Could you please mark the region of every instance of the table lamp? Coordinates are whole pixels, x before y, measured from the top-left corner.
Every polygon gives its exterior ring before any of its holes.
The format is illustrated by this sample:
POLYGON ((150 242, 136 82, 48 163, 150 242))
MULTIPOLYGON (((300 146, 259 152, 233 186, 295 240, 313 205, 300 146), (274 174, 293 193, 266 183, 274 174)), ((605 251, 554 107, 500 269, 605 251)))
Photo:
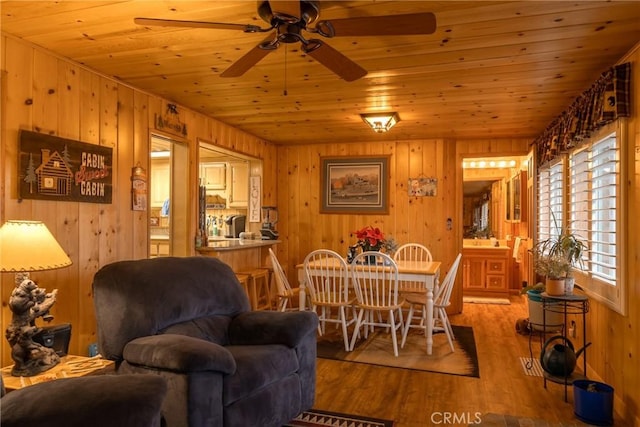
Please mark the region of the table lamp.
POLYGON ((13 314, 11 322, 5 333, 10 345, 11 356, 15 363, 11 374, 15 376, 32 376, 49 369, 58 364, 60 359, 54 350, 33 341, 33 336, 41 330, 34 321, 40 316, 47 322, 53 318, 49 312, 56 300, 57 288, 49 294, 29 279, 29 272, 55 269, 72 265, 71 261, 44 223, 37 221, 9 220, 0 229, 0 272, 16 272, 15 286, 9 301, 9 306, 13 314))

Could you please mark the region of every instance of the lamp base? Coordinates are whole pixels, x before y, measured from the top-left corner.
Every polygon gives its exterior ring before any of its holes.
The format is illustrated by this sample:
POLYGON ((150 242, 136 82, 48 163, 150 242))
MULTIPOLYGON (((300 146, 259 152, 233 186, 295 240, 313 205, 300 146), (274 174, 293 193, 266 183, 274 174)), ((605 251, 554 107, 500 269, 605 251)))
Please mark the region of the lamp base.
POLYGON ((60 360, 54 349, 43 346, 33 341, 33 337, 41 330, 35 325, 36 318, 41 317, 46 320, 52 318, 49 312, 56 300, 57 289, 48 293, 29 279, 24 279, 12 292, 9 302, 9 307, 13 313, 12 320, 6 331, 6 335, 11 351, 11 356, 15 363, 12 372, 12 376, 32 376, 45 371, 58 364, 60 360))
POLYGON ((16 362, 12 368, 11 375, 14 376, 28 377, 37 375, 50 369, 57 365, 60 361, 60 357, 56 354, 55 350, 36 344, 39 348, 32 350, 32 354, 30 359, 24 362, 16 362))

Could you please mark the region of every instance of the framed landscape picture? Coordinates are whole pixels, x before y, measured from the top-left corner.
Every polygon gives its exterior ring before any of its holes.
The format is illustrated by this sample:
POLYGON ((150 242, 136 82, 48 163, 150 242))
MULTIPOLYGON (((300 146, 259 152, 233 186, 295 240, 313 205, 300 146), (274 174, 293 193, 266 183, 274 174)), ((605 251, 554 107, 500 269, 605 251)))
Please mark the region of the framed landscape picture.
POLYGON ((374 157, 321 157, 321 198, 320 213, 330 213, 379 214, 388 214, 388 201, 389 179, 388 168, 389 156, 376 156, 374 157))

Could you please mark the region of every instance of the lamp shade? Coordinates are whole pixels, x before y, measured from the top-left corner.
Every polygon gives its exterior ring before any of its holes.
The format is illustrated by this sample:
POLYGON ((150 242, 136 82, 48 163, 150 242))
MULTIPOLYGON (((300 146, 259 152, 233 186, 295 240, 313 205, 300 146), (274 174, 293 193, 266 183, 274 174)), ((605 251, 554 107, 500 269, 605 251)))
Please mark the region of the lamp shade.
POLYGON ((23 272, 49 270, 68 266, 73 263, 48 229, 45 224, 39 221, 9 220, 0 229, 0 272, 23 272))

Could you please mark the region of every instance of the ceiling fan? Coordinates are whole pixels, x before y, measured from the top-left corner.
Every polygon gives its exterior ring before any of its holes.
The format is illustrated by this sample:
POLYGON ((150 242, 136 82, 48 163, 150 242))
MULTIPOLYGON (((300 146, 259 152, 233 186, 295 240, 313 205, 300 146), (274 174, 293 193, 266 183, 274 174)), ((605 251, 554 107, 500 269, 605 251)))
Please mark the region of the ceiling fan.
POLYGON ((280 43, 300 43, 302 51, 306 53, 346 81, 354 81, 368 74, 366 70, 319 38, 305 38, 303 31, 326 38, 339 37, 412 35, 432 34, 436 28, 435 16, 431 13, 421 13, 384 16, 361 17, 327 20, 318 20, 320 16, 320 1, 304 0, 297 1, 287 0, 258 1, 258 15, 270 25, 266 28, 250 24, 239 24, 147 18, 135 18, 134 22, 139 25, 152 26, 201 28, 231 30, 240 30, 246 33, 271 33, 268 37, 240 58, 222 73, 220 77, 240 77, 267 55, 277 49, 280 43))

